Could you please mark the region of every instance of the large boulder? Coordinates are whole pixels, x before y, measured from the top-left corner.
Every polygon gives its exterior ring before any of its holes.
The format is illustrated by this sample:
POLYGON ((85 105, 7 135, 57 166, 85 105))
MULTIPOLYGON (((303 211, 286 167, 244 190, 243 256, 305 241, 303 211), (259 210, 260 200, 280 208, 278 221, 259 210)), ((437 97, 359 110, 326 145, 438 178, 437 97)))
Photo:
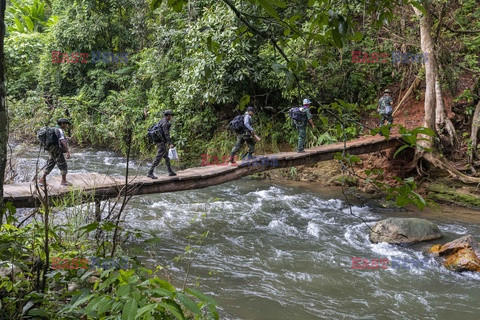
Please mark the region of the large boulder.
POLYGON ((434 245, 429 251, 436 256, 445 256, 444 266, 449 269, 455 271, 471 271, 480 272, 480 246, 470 234, 442 245, 434 245))
POLYGON ((442 236, 441 232, 436 224, 427 220, 416 218, 389 218, 380 221, 375 224, 370 233, 370 241, 374 243, 385 242, 393 244, 398 244, 413 243, 441 238, 442 236))

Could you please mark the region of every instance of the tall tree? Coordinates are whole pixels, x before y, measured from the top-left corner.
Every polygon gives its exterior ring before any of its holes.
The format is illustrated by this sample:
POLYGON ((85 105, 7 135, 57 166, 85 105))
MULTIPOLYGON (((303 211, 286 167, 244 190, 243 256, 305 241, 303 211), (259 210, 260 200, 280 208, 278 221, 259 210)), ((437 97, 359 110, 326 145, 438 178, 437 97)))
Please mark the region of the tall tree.
MULTIPOLYGON (((5 70, 4 47, 5 27, 4 18, 5 16, 6 0, 0 0, 0 212, 2 212, 4 207, 3 190, 3 186, 5 170, 7 159, 7 142, 8 138, 7 121, 6 103, 5 80, 5 70)), ((0 223, 1 221, 1 217, 0 215, 0 223)))
MULTIPOLYGON (((439 85, 438 68, 437 62, 433 54, 434 50, 434 41, 432 36, 431 7, 427 1, 423 1, 422 4, 424 10, 420 10, 417 6, 411 5, 419 21, 420 29, 420 39, 422 51, 428 53, 428 59, 425 65, 425 75, 426 85, 424 106, 425 110, 424 126, 435 131, 445 125, 445 112, 441 90, 441 86, 439 85)), ((424 152, 424 149, 419 150, 420 156, 435 166, 448 172, 453 177, 465 183, 480 183, 480 179, 466 175, 462 173, 452 166, 450 162, 436 150, 433 141, 433 137, 427 136, 422 136, 423 140, 419 140, 419 145, 425 148, 429 148, 433 152, 424 152)))

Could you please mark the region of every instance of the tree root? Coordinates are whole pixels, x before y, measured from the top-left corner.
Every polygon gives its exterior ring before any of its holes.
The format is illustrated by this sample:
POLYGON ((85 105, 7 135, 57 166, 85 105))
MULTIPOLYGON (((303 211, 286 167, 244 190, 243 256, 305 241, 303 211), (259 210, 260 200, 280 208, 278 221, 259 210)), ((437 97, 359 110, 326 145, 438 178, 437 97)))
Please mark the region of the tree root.
POLYGON ((469 184, 480 184, 480 177, 472 177, 465 174, 454 168, 452 164, 444 157, 437 153, 433 152, 423 153, 422 159, 423 158, 434 166, 449 173, 450 176, 464 183, 469 184))

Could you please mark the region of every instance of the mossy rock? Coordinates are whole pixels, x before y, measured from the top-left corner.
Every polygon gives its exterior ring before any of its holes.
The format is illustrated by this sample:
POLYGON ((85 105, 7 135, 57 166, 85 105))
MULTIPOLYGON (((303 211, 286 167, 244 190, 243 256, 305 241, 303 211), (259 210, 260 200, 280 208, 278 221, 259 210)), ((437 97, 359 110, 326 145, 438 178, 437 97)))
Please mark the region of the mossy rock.
POLYGON ((431 199, 435 201, 449 204, 453 204, 465 207, 476 209, 480 209, 480 196, 471 193, 465 188, 461 187, 454 189, 438 183, 433 183, 435 184, 430 184, 427 188, 429 192, 428 195, 431 199))
POLYGON ((336 185, 343 185, 343 184, 347 186, 358 186, 358 180, 356 177, 340 175, 340 176, 335 177, 332 182, 336 185))

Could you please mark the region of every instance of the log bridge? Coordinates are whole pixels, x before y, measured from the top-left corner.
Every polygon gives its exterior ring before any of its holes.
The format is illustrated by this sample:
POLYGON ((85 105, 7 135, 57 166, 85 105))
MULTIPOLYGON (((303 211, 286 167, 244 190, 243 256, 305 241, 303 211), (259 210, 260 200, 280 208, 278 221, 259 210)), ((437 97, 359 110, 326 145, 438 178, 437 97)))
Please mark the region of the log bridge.
MULTIPOLYGON (((83 202, 97 202, 125 195, 130 196, 171 192, 204 188, 220 184, 259 172, 275 169, 309 164, 333 159, 337 153, 342 152, 345 147, 347 153, 351 155, 365 154, 387 149, 398 147, 404 144, 400 136, 390 136, 388 140, 383 137, 365 137, 346 142, 346 147, 343 142, 306 149, 306 153, 284 152, 259 156, 255 159, 246 161, 239 161, 236 166, 218 165, 213 165, 191 168, 177 172, 177 176, 172 177, 166 176, 160 176, 156 181, 144 176, 130 176, 127 185, 125 177, 117 176, 111 176, 95 173, 87 173, 69 174, 68 178, 74 185, 70 187, 60 186, 60 177, 53 176, 48 179, 47 195, 50 201, 57 201, 67 198, 83 202)), ((40 206, 41 202, 34 182, 11 184, 4 185, 4 202, 11 202, 16 208, 34 208, 40 206)), ((44 189, 39 192, 44 196, 44 189)), ((67 205, 75 205, 66 201, 67 205)))

